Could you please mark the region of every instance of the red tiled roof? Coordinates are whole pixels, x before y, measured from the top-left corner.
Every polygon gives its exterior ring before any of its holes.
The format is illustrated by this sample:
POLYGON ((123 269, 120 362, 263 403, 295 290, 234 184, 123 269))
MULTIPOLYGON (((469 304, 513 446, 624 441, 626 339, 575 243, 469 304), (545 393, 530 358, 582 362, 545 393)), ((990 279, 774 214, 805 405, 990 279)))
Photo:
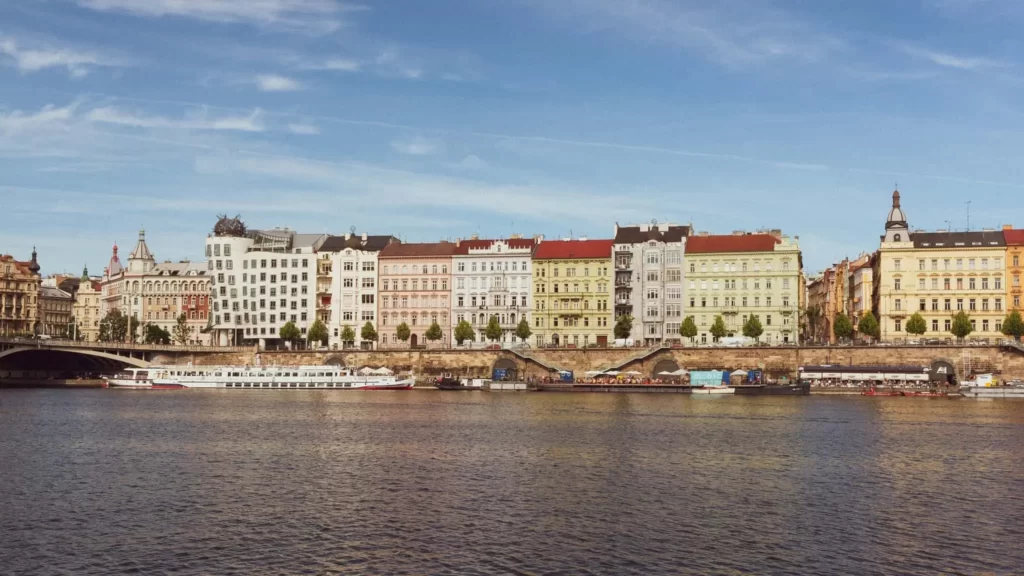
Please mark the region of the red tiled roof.
POLYGON ((541 242, 534 253, 534 259, 578 259, 611 258, 614 239, 602 240, 554 240, 541 242))
POLYGON ((12 255, 8 255, 0 255, 0 262, 7 264, 13 264, 17 272, 23 274, 31 274, 29 267, 31 265, 31 261, 22 261, 16 260, 12 255))
POLYGON ((478 239, 462 240, 459 242, 455 251, 455 255, 468 255, 471 249, 485 249, 490 247, 496 242, 504 242, 511 249, 527 249, 532 248, 535 244, 534 239, 518 238, 513 239, 478 239))
POLYGON ((746 234, 744 235, 726 235, 692 236, 687 238, 685 250, 686 254, 695 253, 759 252, 769 252, 774 250, 774 246, 780 241, 770 234, 746 234))
POLYGON ((1024 245, 1024 229, 1004 229, 1003 232, 1006 245, 1024 245))
POLYGON ((403 258, 426 257, 451 257, 455 252, 456 244, 448 242, 440 242, 438 243, 392 243, 387 245, 379 254, 379 258, 403 258))

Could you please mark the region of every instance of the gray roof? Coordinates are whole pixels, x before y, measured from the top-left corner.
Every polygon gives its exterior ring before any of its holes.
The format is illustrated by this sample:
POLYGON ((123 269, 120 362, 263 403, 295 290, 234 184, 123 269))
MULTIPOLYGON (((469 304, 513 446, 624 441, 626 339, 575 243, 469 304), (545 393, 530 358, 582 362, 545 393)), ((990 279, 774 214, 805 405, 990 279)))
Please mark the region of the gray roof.
POLYGON ((42 298, 57 299, 65 299, 69 300, 72 298, 70 293, 55 287, 49 286, 40 286, 40 295, 42 298))
POLYGON ((205 262, 176 262, 167 262, 156 265, 150 272, 149 275, 184 276, 198 276, 205 275, 207 270, 207 266, 205 262))
POLYGON ((930 249, 947 249, 953 247, 1006 247, 1005 238, 1001 231, 978 231, 974 232, 912 232, 911 237, 915 248, 930 249))
POLYGON ((321 245, 317 250, 321 252, 339 252, 348 248, 366 251, 378 252, 392 242, 399 242, 399 239, 390 235, 367 235, 365 242, 362 236, 353 234, 342 236, 329 236, 321 245))
POLYGON ((655 229, 643 230, 638 226, 632 226, 618 227, 614 241, 617 244, 635 244, 644 243, 650 240, 654 240, 669 243, 678 243, 684 238, 690 235, 690 227, 684 225, 680 226, 669 226, 667 230, 661 231, 655 229))

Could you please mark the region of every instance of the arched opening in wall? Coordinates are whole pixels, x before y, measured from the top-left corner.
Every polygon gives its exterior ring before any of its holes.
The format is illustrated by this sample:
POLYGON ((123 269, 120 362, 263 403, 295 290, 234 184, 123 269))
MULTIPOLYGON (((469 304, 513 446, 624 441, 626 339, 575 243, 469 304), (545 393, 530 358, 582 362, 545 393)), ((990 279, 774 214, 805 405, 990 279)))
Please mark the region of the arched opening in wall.
POLYGON ((941 384, 951 385, 955 384, 957 380, 955 367, 949 362, 945 360, 936 360, 932 362, 929 371, 929 380, 932 385, 943 385, 941 384))
POLYGON ((516 381, 520 379, 519 372, 519 368, 515 361, 507 358, 501 358, 492 366, 492 379, 498 381, 516 381))
POLYGON ((330 356, 325 362, 326 365, 341 366, 343 367, 347 364, 342 356, 330 356))
POLYGON ((674 360, 668 359, 664 359, 655 363, 655 364, 652 370, 651 377, 664 379, 671 376, 662 373, 670 373, 678 371, 681 367, 674 360))

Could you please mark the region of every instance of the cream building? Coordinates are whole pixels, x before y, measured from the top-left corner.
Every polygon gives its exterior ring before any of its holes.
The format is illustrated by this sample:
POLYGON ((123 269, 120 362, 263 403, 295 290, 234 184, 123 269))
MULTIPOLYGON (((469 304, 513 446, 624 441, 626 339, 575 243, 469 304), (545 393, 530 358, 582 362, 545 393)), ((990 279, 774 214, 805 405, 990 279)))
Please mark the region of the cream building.
POLYGON ((35 249, 33 249, 31 261, 18 261, 10 255, 0 255, 0 336, 27 336, 35 334, 38 328, 40 287, 41 283, 40 270, 35 249))
POLYGON ((689 237, 686 242, 686 289, 684 300, 687 315, 693 315, 698 328, 697 342, 706 344, 714 342, 710 330, 717 316, 722 316, 729 336, 742 336, 743 326, 751 315, 757 316, 763 328, 760 342, 770 344, 797 343, 799 331, 798 308, 803 281, 801 252, 797 239, 785 236, 778 230, 754 233, 736 232, 731 235, 712 235, 702 233, 689 237))
POLYGON ((378 266, 379 252, 390 244, 400 241, 391 235, 358 235, 354 233, 328 237, 317 250, 317 315, 326 325, 330 334, 329 343, 332 348, 343 348, 341 335, 346 325, 356 333, 353 345, 363 348, 372 348, 374 341, 364 341, 361 335, 363 326, 368 322, 377 330, 378 266))
POLYGON ((486 341, 483 333, 491 317, 497 317, 502 330, 501 344, 509 344, 519 342, 515 335, 518 324, 522 319, 531 320, 532 297, 532 255, 541 238, 513 238, 492 240, 475 238, 458 241, 453 258, 452 287, 452 311, 451 324, 452 330, 462 320, 469 321, 477 335, 477 343, 486 341))
POLYGON ((39 300, 39 333, 54 338, 69 338, 73 332, 72 324, 74 300, 72 294, 54 286, 45 284, 40 287, 39 300))
POLYGON ((613 293, 614 272, 612 266, 613 240, 564 239, 541 242, 535 251, 533 259, 534 309, 533 337, 538 347, 546 345, 579 347, 598 346, 605 347, 613 338, 613 311, 610 304, 613 293))
POLYGON ((1022 310, 1022 278, 1024 274, 1024 229, 1014 229, 1010 226, 1004 226, 1003 232, 1007 247, 1007 252, 1005 257, 1007 274, 1007 307, 1012 310, 1022 310))
POLYGON ((99 279, 90 278, 86 267, 80 280, 78 289, 75 293, 74 310, 73 315, 75 319, 77 334, 73 334, 77 339, 92 342, 98 341, 100 320, 102 319, 101 306, 102 286, 99 279))
POLYGON ((968 339, 986 339, 1001 338, 1002 321, 1005 315, 1006 292, 1004 258, 1006 254, 1006 243, 1002 231, 955 232, 947 230, 932 232, 911 231, 905 214, 900 205, 900 194, 896 190, 874 266, 875 287, 874 305, 879 321, 882 341, 899 341, 916 337, 905 332, 906 320, 916 312, 924 317, 927 329, 922 338, 953 338, 950 329, 953 316, 962 310, 969 314, 974 331, 968 339))

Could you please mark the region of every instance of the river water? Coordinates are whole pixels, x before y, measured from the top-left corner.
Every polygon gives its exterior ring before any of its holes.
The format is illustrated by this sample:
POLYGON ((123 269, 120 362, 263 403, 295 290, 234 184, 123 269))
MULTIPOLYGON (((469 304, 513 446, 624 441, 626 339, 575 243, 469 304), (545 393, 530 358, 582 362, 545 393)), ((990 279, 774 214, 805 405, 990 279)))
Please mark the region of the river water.
POLYGON ((1024 402, 899 398, 823 397, 758 398, 649 395, 456 392, 0 390, 0 574, 822 574, 1024 574, 1024 402))

